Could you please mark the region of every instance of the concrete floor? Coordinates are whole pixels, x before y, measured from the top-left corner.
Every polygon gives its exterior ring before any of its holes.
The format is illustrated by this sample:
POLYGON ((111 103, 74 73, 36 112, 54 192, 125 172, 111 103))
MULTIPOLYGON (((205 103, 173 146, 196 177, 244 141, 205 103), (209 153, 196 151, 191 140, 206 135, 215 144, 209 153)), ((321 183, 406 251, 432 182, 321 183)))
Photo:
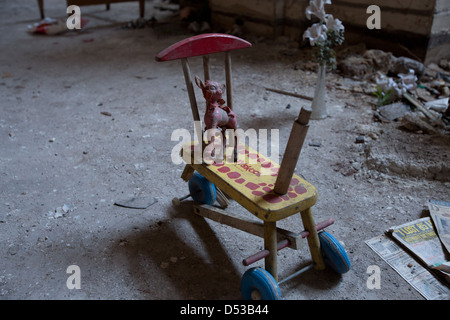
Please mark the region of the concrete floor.
MULTIPOLYGON (((39 21, 38 7, 34 1, 19 0, 4 3, 0 12, 0 171, 0 299, 198 299, 241 299, 239 284, 245 269, 241 260, 262 248, 261 239, 193 215, 190 200, 176 208, 171 205, 172 198, 188 194, 188 187, 180 178, 183 166, 172 163, 170 155, 177 142, 170 139, 174 129, 185 128, 193 133, 189 102, 179 61, 159 63, 153 59, 160 50, 190 35, 169 17, 169 12, 154 12, 159 21, 170 21, 154 28, 130 29, 120 27, 138 17, 138 3, 113 4, 108 12, 102 6, 82 7, 82 17, 91 21, 84 31, 52 36, 27 34, 27 25, 39 21), (131 209, 115 206, 115 202, 135 197, 147 201, 158 200, 146 209, 131 209), (67 268, 73 264, 80 268, 81 289, 69 289, 67 268)), ((296 172, 318 187, 319 198, 314 210, 317 222, 331 217, 337 221, 327 230, 344 244, 352 263, 352 270, 340 276, 329 270, 321 271, 311 270, 281 286, 283 298, 289 300, 423 300, 422 296, 371 250, 363 241, 383 233, 388 227, 422 217, 427 199, 448 200, 450 176, 431 176, 426 166, 431 163, 448 173, 449 138, 401 131, 396 123, 374 123, 370 95, 352 94, 329 89, 330 118, 312 122, 296 172), (369 289, 367 267, 377 264, 381 270, 381 289, 369 289), (414 175, 406 171, 389 172, 392 163, 418 162, 414 175), (354 144, 355 138, 366 133, 366 144, 354 144), (310 141, 320 142, 320 147, 309 146, 310 141)), ((270 41, 249 36, 255 46, 233 54, 234 98, 241 128, 280 129, 280 153, 284 149, 292 124, 301 106, 307 106, 309 101, 267 92, 264 86, 313 95, 316 74, 293 67, 299 54, 286 49, 286 40, 270 41)), ((311 260, 306 246, 299 251, 285 250, 279 253, 281 279, 311 260)), ((45 0, 46 16, 65 19, 65 1, 45 0)), ((303 229, 297 214, 282 221, 279 226, 298 232, 303 229)), ((224 83, 221 57, 212 57, 214 75, 224 83)), ((330 80, 342 83, 357 83, 330 73, 330 80)), ((228 210, 248 215, 244 209, 233 202, 228 210)), ((194 74, 201 74, 201 62, 191 64, 194 74)), ((146 18, 152 17, 152 2, 147 2, 146 18)), ((202 98, 197 90, 199 106, 203 107, 202 98)))

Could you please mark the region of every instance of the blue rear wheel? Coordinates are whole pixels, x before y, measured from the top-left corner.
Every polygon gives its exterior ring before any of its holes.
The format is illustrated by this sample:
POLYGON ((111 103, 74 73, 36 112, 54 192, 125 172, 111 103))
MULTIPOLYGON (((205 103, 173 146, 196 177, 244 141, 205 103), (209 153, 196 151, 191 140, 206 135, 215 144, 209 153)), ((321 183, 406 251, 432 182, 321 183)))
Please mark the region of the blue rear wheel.
POLYGON ((194 201, 199 202, 203 204, 213 205, 216 200, 216 189, 214 184, 209 181, 203 176, 197 172, 194 172, 194 174, 188 183, 190 194, 194 201))
POLYGON ((325 263, 329 266, 336 272, 341 274, 345 273, 350 270, 351 264, 349 258, 345 250, 342 246, 332 235, 324 231, 319 233, 319 236, 322 254, 323 254, 325 263))

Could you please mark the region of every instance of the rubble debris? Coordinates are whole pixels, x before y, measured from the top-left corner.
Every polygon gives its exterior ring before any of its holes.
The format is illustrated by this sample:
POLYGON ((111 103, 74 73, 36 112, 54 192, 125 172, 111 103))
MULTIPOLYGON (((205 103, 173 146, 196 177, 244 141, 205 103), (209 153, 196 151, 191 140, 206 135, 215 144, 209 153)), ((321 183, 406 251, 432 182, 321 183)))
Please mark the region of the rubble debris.
POLYGON ((439 131, 429 124, 425 119, 421 117, 419 113, 415 112, 409 112, 411 113, 406 113, 401 119, 402 126, 408 130, 414 132, 418 133, 437 134, 439 133, 439 131))
POLYGON ((431 121, 433 125, 439 125, 439 117, 431 112, 431 110, 427 110, 419 101, 409 94, 404 92, 403 97, 410 103, 420 111, 431 121))
POLYGON ((385 52, 382 50, 373 49, 371 50, 367 50, 363 55, 364 58, 377 70, 387 74, 391 69, 392 68, 393 60, 393 54, 390 52, 385 52))
POLYGON ((441 59, 439 63, 439 66, 443 69, 449 71, 450 71, 450 60, 448 59, 441 59))
POLYGON ((402 102, 396 102, 398 103, 394 103, 378 107, 377 111, 379 115, 388 120, 392 121, 396 121, 402 118, 406 113, 411 112, 411 108, 406 104, 402 102))
POLYGON ((396 57, 390 52, 385 52, 381 50, 371 49, 372 50, 367 50, 362 54, 354 54, 343 57, 338 64, 338 68, 345 76, 363 78, 370 77, 376 74, 376 72, 380 72, 384 74, 409 74, 413 70, 415 75, 422 75, 425 69, 424 65, 419 61, 406 57, 396 57))
POLYGON ((349 56, 338 63, 338 67, 346 76, 354 78, 354 77, 359 78, 363 78, 369 73, 371 69, 369 64, 367 60, 363 57, 358 55, 349 56))
POLYGON ((389 71, 395 74, 404 74, 408 73, 412 69, 415 73, 419 75, 423 74, 424 70, 424 66, 423 63, 413 59, 405 57, 393 57, 393 62, 392 66, 389 71))
POLYGON ((52 211, 49 211, 47 215, 48 218, 51 219, 55 219, 63 217, 65 217, 68 212, 72 211, 70 204, 64 204, 63 206, 59 207, 58 207, 52 211))

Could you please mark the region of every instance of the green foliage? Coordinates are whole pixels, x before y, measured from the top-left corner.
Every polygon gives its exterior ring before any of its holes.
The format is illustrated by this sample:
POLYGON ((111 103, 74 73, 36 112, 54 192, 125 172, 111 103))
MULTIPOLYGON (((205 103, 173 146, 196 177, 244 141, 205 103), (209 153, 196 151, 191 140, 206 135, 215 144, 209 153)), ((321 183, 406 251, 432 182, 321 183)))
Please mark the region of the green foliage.
POLYGON ((378 102, 377 105, 379 107, 387 104, 391 95, 392 91, 392 89, 389 89, 385 94, 379 86, 377 86, 377 92, 376 90, 373 94, 377 97, 378 102))

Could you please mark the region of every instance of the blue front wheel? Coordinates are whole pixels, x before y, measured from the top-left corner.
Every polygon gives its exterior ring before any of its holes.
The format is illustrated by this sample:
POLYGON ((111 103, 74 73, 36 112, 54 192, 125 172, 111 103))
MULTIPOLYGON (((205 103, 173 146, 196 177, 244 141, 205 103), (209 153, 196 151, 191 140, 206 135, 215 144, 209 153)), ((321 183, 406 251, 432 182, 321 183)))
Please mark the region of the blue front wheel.
POLYGON ((281 293, 278 285, 276 281, 273 277, 269 272, 262 268, 251 268, 245 272, 241 280, 241 291, 243 299, 248 300, 281 300, 281 293))

